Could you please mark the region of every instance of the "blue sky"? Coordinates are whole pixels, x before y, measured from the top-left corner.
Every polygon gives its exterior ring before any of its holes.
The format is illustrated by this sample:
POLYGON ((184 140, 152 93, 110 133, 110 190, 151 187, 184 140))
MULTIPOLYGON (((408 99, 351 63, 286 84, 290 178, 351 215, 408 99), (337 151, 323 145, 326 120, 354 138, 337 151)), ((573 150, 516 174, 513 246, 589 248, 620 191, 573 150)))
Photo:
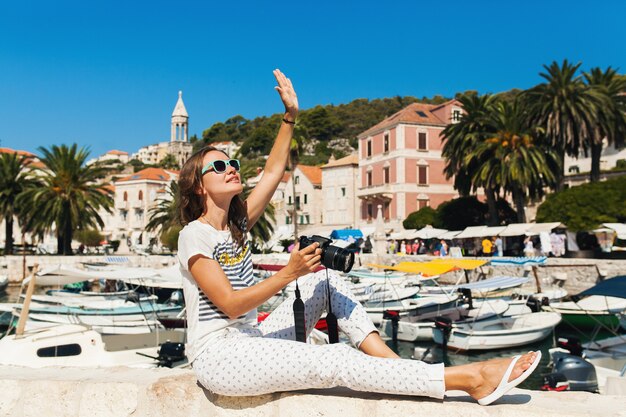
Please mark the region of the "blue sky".
POLYGON ((343 104, 357 98, 378 98, 398 95, 429 96, 437 94, 452 96, 455 92, 473 89, 483 92, 497 92, 513 88, 527 88, 540 82, 541 65, 566 58, 583 64, 583 68, 614 66, 626 73, 626 2, 545 2, 459 1, 433 2, 413 1, 389 3, 362 1, 271 2, 257 1, 224 2, 196 1, 37 1, 21 0, 0 6, 0 146, 35 152, 38 146, 75 142, 90 147, 94 156, 115 148, 133 153, 143 145, 169 140, 170 117, 180 89, 190 116, 190 133, 199 135, 214 123, 238 114, 250 118, 282 111, 271 70, 279 67, 293 80, 303 109, 320 104, 343 104))

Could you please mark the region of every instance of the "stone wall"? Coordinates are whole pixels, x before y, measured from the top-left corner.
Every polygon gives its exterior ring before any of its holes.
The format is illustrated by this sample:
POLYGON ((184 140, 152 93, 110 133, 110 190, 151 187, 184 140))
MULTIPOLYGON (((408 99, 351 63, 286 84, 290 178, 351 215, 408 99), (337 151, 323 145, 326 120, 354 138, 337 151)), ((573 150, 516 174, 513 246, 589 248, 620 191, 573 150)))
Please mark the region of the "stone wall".
POLYGON ((515 389, 490 406, 483 407, 461 392, 449 392, 444 401, 420 398, 354 392, 346 389, 321 390, 271 394, 252 397, 225 397, 215 395, 201 388, 190 370, 111 368, 107 369, 51 368, 36 369, 0 366, 0 417, 83 416, 87 417, 164 416, 206 417, 211 416, 238 417, 243 416, 266 417, 282 416, 305 417, 311 416, 374 417, 442 416, 451 417, 487 416, 526 417, 572 417, 597 415, 601 416, 626 417, 624 397, 586 393, 562 392, 544 392, 515 389))

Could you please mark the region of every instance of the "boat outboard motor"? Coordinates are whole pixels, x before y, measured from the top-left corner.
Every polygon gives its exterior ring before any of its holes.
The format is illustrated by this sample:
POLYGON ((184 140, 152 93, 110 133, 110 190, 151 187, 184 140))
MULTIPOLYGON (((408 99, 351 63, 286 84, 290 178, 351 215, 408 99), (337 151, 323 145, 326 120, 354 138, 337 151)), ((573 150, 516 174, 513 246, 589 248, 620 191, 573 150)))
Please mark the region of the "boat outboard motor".
POLYGON ((534 297, 530 296, 527 301, 526 304, 531 310, 532 312, 537 313, 535 312, 540 312, 542 308, 542 301, 534 297))
POLYGON ((384 310, 383 315, 383 319, 389 320, 391 322, 392 332, 392 340, 397 343, 398 339, 397 340, 398 333, 398 324, 400 316, 398 311, 390 310, 384 310))
POLYGON ((463 301, 468 303, 468 310, 474 309, 473 304, 473 300, 472 296, 471 289, 467 288, 461 288, 457 291, 462 294, 463 301))
POLYGON ((449 317, 440 316, 435 318, 435 327, 442 332, 442 346, 445 352, 447 348, 447 344, 448 340, 452 327, 452 321, 449 317))
POLYGON ((595 368, 591 363, 580 357, 562 352, 555 352, 553 355, 553 372, 543 379, 545 383, 544 388, 547 390, 564 390, 563 386, 567 385, 567 390, 574 391, 579 391, 598 392, 598 383, 595 368))
POLYGON ((168 341, 162 344, 158 352, 158 357, 157 359, 159 363, 158 366, 171 368, 174 362, 177 362, 185 359, 185 347, 183 343, 173 342, 168 341))
POLYGON ((583 349, 579 339, 575 337, 569 336, 562 336, 557 339, 557 346, 564 349, 568 351, 575 356, 582 356, 583 349))
POLYGON ((167 304, 172 305, 181 305, 183 300, 183 296, 182 291, 178 290, 172 292, 170 297, 167 302, 167 304))

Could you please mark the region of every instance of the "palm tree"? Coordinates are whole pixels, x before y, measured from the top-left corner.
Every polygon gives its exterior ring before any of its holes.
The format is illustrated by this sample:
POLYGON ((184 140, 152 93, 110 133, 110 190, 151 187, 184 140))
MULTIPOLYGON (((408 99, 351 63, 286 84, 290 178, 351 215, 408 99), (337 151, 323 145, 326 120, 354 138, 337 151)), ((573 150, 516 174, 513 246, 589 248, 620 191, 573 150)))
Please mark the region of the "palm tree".
MULTIPOLYGON (((589 151, 594 135, 594 131, 597 121, 598 95, 584 84, 582 76, 576 74, 581 64, 572 64, 565 60, 560 66, 556 61, 548 66, 544 66, 546 73, 539 73, 546 81, 522 93, 523 98, 529 110, 530 118, 532 123, 544 129, 546 138, 549 142, 558 152, 562 167, 565 154, 577 157, 582 152, 589 151)), ((557 184, 557 189, 561 188, 563 173, 560 171, 557 184)))
POLYGON ((28 168, 31 158, 15 153, 4 153, 0 155, 0 219, 4 217, 5 223, 5 239, 4 254, 9 255, 13 253, 13 227, 14 217, 20 213, 20 206, 17 202, 18 196, 26 189, 33 184, 33 179, 28 168))
MULTIPOLYGON (((492 113, 497 98, 491 94, 480 95, 472 93, 463 95, 457 99, 466 112, 458 123, 450 124, 443 131, 443 141, 442 156, 447 160, 443 171, 448 179, 454 177, 454 186, 462 196, 469 196, 470 192, 482 186, 484 188, 489 210, 489 225, 499 225, 498 212, 496 204, 497 185, 485 184, 473 180, 476 169, 481 166, 483 162, 477 158, 474 151, 478 145, 484 141, 489 135, 486 124, 488 117, 492 113)), ((489 156, 483 153, 480 157, 489 159, 489 156)))
MULTIPOLYGON (((275 209, 273 205, 269 204, 264 212, 250 230, 251 239, 255 242, 265 242, 269 241, 274 231, 273 223, 275 225, 275 209)), ((241 171, 241 176, 244 187, 242 197, 245 201, 254 188, 244 179, 253 177, 255 173, 255 167, 250 165, 243 165, 241 171)))
POLYGON ((178 211, 179 205, 179 189, 178 182, 174 180, 170 184, 167 191, 167 197, 161 197, 157 199, 157 204, 149 209, 149 221, 146 227, 146 231, 152 231, 160 228, 161 234, 176 226, 180 226, 179 215, 178 211))
POLYGON ((517 213, 518 221, 522 223, 526 221, 524 210, 526 196, 535 197, 541 195, 546 186, 555 186, 557 174, 561 170, 558 155, 549 148, 540 146, 540 130, 530 128, 524 115, 525 111, 519 102, 498 102, 486 122, 487 130, 496 132, 484 141, 478 144, 473 154, 467 154, 466 159, 475 158, 483 162, 473 174, 472 182, 482 184, 487 188, 494 188, 499 187, 512 194, 517 213))
POLYGON ((609 145, 613 145, 618 148, 624 145, 626 133, 626 77, 622 77, 613 69, 609 67, 604 71, 596 67, 583 74, 586 83, 591 89, 601 104, 598 108, 597 117, 597 123, 591 142, 591 156, 592 162, 591 166, 590 181, 595 182, 600 180, 600 161, 604 138, 606 138, 609 145))
POLYGON ((50 231, 55 226, 57 235, 57 249, 59 254, 72 255, 71 244, 74 231, 81 229, 103 227, 104 223, 97 211, 101 209, 111 212, 113 191, 108 184, 101 182, 110 169, 108 166, 98 163, 86 166, 85 162, 89 154, 88 149, 71 146, 64 145, 58 146, 54 145, 49 149, 42 147, 37 148, 42 155, 40 159, 45 166, 40 175, 41 186, 24 192, 18 200, 23 204, 29 214, 26 220, 28 227, 40 233, 50 231))

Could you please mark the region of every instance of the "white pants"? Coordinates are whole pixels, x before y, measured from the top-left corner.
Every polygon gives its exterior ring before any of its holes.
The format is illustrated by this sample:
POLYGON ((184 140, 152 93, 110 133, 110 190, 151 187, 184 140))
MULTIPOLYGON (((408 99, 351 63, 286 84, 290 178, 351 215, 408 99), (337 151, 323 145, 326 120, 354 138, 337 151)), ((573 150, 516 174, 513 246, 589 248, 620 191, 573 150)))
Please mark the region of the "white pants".
MULTIPOLYGON (((273 392, 342 386, 358 391, 425 396, 443 398, 445 389, 443 364, 427 364, 417 360, 378 358, 367 355, 345 344, 313 345, 295 341, 294 320, 292 306, 294 298, 290 296, 256 328, 230 328, 198 356, 192 365, 199 381, 204 387, 217 394, 232 396, 260 395, 273 392)), ((330 286, 330 300, 333 312, 337 318, 339 327, 357 348, 370 332, 377 331, 361 305, 354 297, 344 281, 329 270, 330 286)), ((326 270, 298 279, 304 304, 307 335, 324 312, 328 301, 326 270)))

